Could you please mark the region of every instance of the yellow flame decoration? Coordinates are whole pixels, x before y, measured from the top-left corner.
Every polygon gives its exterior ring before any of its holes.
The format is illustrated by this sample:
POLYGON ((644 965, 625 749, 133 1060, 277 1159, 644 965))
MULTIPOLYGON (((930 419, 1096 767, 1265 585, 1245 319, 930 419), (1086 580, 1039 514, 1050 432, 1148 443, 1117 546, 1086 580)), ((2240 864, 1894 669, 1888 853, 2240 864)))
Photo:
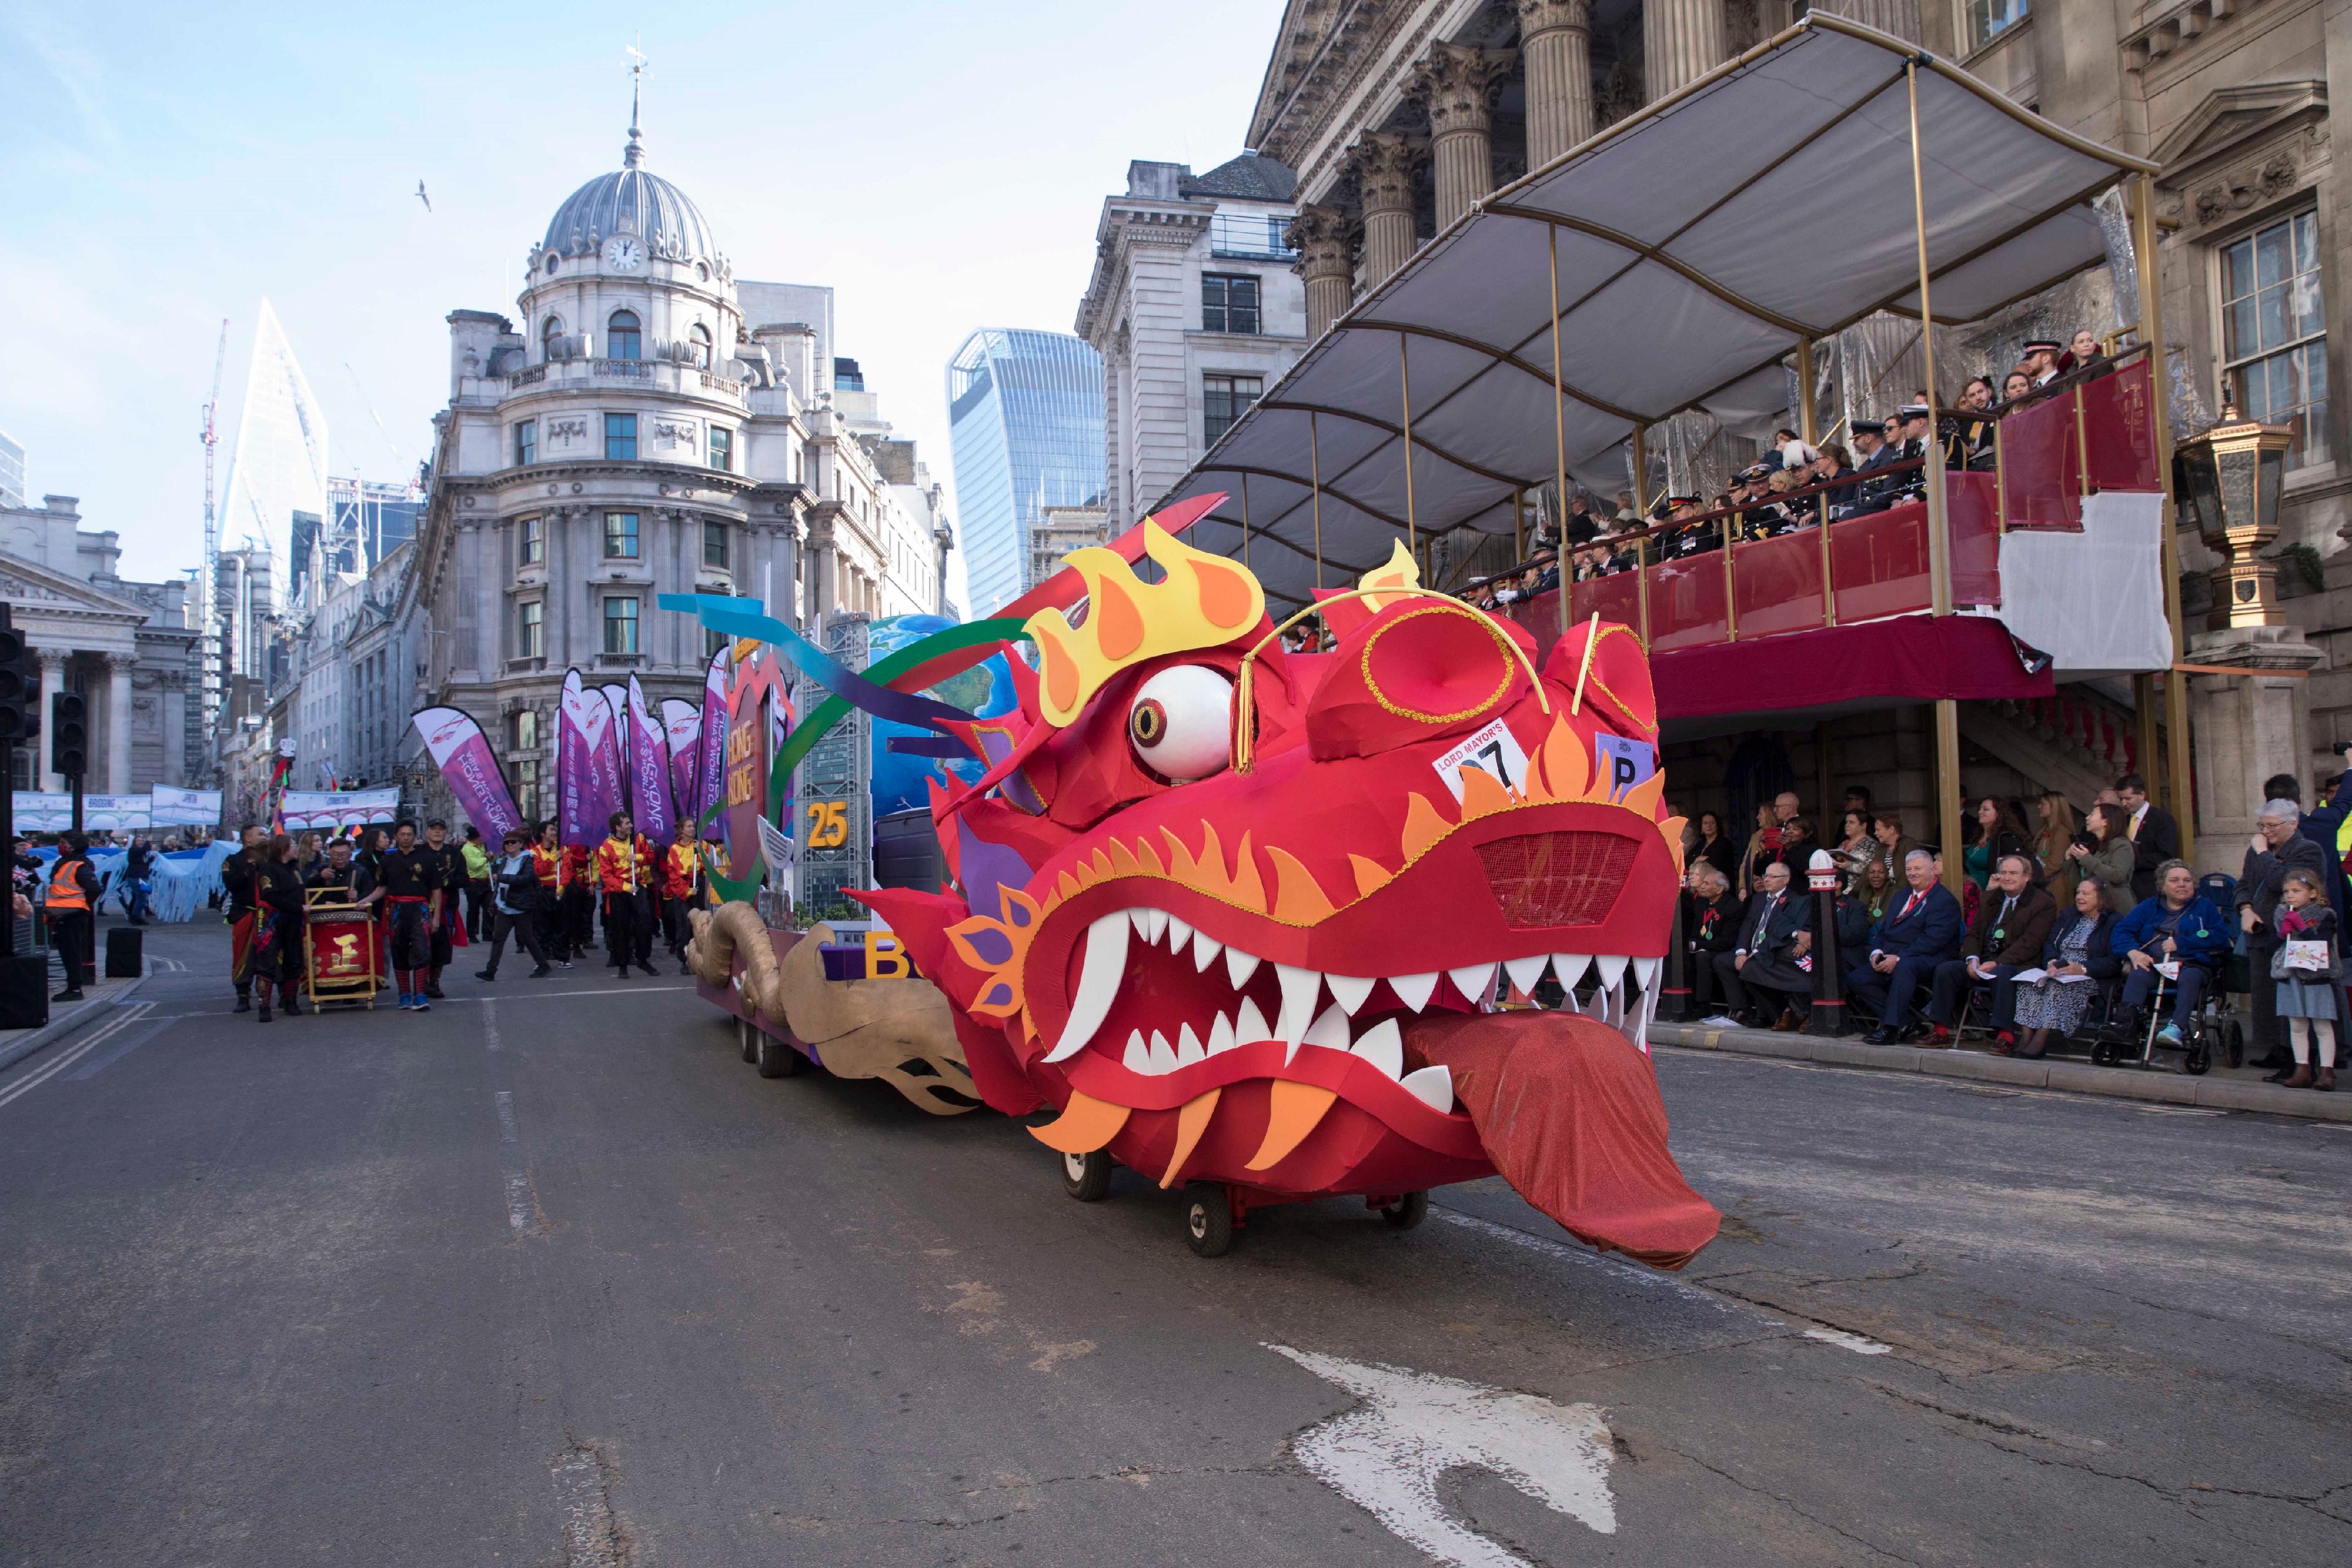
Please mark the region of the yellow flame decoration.
POLYGON ((1074 627, 1059 610, 1040 610, 1024 627, 1040 652, 1040 711, 1057 728, 1072 724, 1101 686, 1122 670, 1155 657, 1219 646, 1249 632, 1264 615, 1264 592, 1255 577, 1236 563, 1193 549, 1149 519, 1143 523, 1146 553, 1167 574, 1160 583, 1144 583, 1115 551, 1096 546, 1072 552, 1063 564, 1079 572, 1086 584, 1089 608, 1083 626, 1074 627))

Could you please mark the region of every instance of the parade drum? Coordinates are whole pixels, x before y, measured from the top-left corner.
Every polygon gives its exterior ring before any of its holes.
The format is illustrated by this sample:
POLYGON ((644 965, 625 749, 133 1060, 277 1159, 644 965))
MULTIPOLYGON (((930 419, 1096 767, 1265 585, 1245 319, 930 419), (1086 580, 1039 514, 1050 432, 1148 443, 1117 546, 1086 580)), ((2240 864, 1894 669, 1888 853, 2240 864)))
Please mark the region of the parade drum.
POLYGON ((375 935, 369 907, 331 901, 337 890, 319 889, 306 894, 308 984, 311 999, 316 1006, 340 1003, 373 1007, 377 987, 375 935))

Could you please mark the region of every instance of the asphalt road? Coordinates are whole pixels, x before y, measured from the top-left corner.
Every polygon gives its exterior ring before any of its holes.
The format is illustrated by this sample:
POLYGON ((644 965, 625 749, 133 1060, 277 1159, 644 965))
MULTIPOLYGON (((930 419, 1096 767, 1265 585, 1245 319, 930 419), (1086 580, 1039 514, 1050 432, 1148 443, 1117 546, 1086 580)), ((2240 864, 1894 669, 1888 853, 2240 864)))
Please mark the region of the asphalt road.
POLYGON ((929 1118, 877 1084, 757 1078, 682 978, 615 984, 584 965, 548 981, 453 979, 436 1009, 257 1022, 227 1015, 218 927, 152 931, 159 972, 116 1019, 0 1074, 0 1563, 13 1564, 988 1564, 1836 1563, 2339 1563, 2352 1552, 2352 1132, 2325 1125, 1671 1051, 1658 1064, 1685 1171, 1727 1214, 1725 1237, 1677 1278, 1589 1255, 1493 1180, 1436 1194, 1429 1224, 1402 1235, 1347 1202, 1259 1213, 1229 1257, 1203 1262, 1181 1243, 1177 1200, 1126 1172, 1105 1204, 1066 1199, 1051 1155, 1001 1117, 929 1118))

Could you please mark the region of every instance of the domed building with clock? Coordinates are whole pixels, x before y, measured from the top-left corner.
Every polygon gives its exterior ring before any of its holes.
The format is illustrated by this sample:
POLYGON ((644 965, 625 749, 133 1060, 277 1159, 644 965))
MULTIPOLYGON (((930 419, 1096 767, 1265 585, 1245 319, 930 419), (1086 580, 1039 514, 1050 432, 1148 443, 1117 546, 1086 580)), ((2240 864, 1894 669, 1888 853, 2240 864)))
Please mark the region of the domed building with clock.
POLYGON ((894 439, 851 360, 836 358, 831 287, 740 280, 698 205, 650 169, 633 121, 620 168, 590 180, 563 200, 530 253, 515 316, 462 309, 450 314, 450 402, 440 412, 410 591, 420 624, 418 701, 467 709, 500 752, 526 816, 551 815, 556 702, 567 668, 594 686, 638 677, 648 699, 698 699, 711 641, 691 617, 656 608, 663 592, 714 592, 764 600, 770 612, 814 633, 829 616, 945 612, 944 570, 951 536, 941 495, 908 440, 894 439))

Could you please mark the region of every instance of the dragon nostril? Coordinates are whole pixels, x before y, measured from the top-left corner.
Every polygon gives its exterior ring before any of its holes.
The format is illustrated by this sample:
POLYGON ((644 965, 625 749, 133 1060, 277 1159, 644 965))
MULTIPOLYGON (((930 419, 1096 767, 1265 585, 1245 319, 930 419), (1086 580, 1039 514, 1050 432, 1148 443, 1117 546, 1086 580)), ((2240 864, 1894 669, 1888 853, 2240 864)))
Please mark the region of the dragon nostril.
POLYGON ((1614 833, 1570 831, 1517 835, 1477 846, 1489 887, 1507 925, 1514 928, 1538 928, 1591 924, 1607 917, 1640 851, 1637 841, 1614 833))

